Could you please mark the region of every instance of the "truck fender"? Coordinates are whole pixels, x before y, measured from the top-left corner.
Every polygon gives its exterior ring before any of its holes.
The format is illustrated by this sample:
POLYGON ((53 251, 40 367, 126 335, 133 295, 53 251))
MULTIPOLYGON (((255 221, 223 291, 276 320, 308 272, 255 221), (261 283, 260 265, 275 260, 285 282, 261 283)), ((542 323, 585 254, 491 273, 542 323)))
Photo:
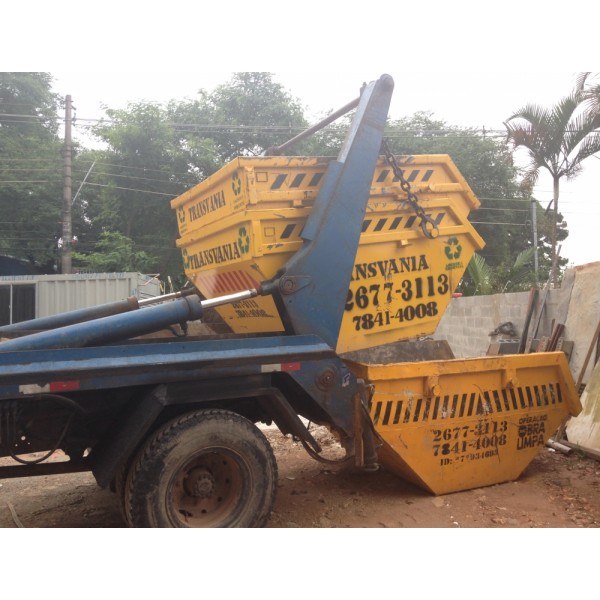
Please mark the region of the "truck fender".
POLYGON ((92 472, 99 486, 103 488, 108 487, 118 470, 135 450, 147 435, 158 417, 168 402, 167 387, 163 384, 153 389, 145 395, 108 443, 94 450, 90 456, 92 464, 92 472))

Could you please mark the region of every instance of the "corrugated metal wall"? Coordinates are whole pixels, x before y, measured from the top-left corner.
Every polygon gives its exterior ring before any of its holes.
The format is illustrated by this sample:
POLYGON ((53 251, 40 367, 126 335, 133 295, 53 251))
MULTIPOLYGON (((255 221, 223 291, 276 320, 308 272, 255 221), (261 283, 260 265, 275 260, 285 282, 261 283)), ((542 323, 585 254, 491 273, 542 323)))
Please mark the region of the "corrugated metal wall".
POLYGON ((140 299, 161 295, 160 281, 153 277, 137 273, 124 272, 126 273, 99 273, 64 275, 29 275, 10 277, 11 276, 0 277, 0 285, 36 285, 35 302, 36 306, 35 317, 44 317, 68 311, 121 300, 134 295, 140 299))

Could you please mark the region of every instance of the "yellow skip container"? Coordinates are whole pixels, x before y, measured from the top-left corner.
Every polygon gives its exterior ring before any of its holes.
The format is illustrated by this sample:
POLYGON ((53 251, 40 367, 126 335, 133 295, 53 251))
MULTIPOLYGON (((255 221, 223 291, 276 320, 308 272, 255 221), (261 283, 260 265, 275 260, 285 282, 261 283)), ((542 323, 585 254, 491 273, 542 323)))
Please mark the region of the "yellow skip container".
POLYGON ((517 479, 562 423, 582 410, 565 354, 561 352, 381 365, 348 362, 353 372, 373 385, 373 394, 370 401, 370 416, 383 444, 378 451, 381 464, 403 478, 438 495, 511 481, 517 479))
MULTIPOLYGON (((479 208, 479 201, 447 154, 397 157, 397 162, 427 215, 436 223, 439 235, 431 240, 422 233, 420 222, 392 170, 383 158, 379 160, 374 176, 336 351, 343 353, 433 334, 474 252, 483 248, 484 243, 468 220, 470 211, 479 208)), ((256 157, 235 159, 218 172, 171 202, 177 215, 180 237, 176 244, 181 249, 186 274, 204 297, 209 298, 255 287, 274 276, 303 244, 302 230, 318 192, 330 159, 316 157, 256 157)), ((235 333, 266 333, 283 331, 283 325, 271 297, 260 297, 216 309, 235 333)))

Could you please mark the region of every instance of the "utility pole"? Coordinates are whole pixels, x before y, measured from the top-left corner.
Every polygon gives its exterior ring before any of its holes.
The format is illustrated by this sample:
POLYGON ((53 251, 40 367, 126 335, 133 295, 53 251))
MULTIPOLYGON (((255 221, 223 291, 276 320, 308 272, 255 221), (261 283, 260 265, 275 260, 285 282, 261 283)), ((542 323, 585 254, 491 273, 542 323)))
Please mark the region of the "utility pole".
POLYGON ((69 275, 72 271, 72 241, 73 237, 72 232, 72 175, 71 167, 72 153, 72 139, 71 135, 72 119, 72 99, 70 95, 66 95, 65 122, 64 164, 64 181, 63 194, 62 217, 62 236, 61 259, 61 273, 69 275))
POLYGON ((537 201, 532 198, 532 218, 533 236, 534 258, 534 262, 535 282, 537 287, 538 281, 538 270, 539 266, 538 261, 538 244, 537 221, 537 201))

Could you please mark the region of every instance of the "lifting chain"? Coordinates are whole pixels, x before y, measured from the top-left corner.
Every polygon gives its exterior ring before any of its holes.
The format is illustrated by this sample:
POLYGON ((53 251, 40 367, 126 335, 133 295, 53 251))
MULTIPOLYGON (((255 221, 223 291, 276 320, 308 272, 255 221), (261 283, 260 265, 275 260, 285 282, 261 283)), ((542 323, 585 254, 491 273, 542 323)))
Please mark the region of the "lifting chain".
POLYGON ((434 239, 438 237, 439 233, 438 227, 435 221, 425 213, 424 209, 419 203, 418 198, 411 188, 410 182, 405 179, 403 173, 398 164, 395 157, 390 150, 385 138, 382 142, 382 148, 385 154, 386 161, 393 171, 396 179, 400 180, 400 185, 402 189, 407 195, 407 200, 410 205, 416 214, 420 219, 420 226, 425 236, 430 239, 434 239))

